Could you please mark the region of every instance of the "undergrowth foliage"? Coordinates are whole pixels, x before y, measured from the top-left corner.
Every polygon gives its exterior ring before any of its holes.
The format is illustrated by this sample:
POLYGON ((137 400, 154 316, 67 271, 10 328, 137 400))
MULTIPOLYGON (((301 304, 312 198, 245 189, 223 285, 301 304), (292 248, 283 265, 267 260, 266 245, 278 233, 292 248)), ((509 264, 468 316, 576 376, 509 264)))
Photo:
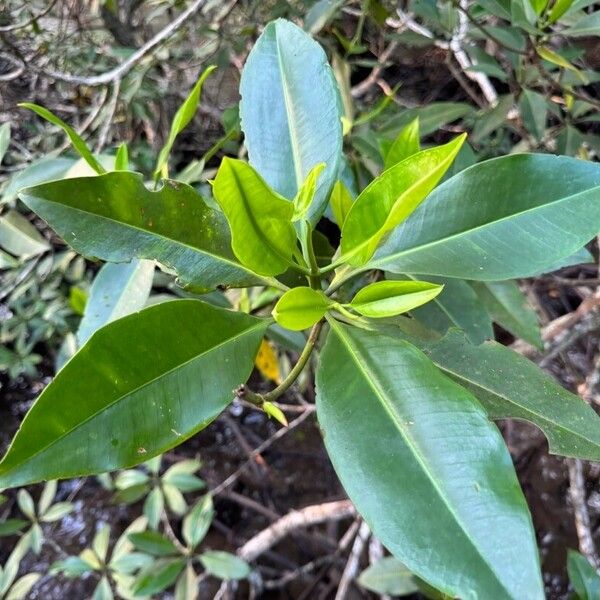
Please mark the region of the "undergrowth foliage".
MULTIPOLYGON (((40 549, 41 523, 59 519, 72 509, 68 502, 53 503, 57 479, 100 474, 102 484, 124 502, 144 500, 144 513, 110 546, 110 527, 100 528, 90 548, 56 562, 52 572, 74 577, 97 573, 96 598, 151 596, 175 584, 177 598, 193 597, 198 569, 222 579, 244 579, 251 567, 233 554, 199 548, 214 516, 208 492, 190 509, 183 494, 204 489, 197 461, 184 461, 162 470, 159 456, 206 428, 238 396, 287 426, 286 416, 277 403, 316 356, 316 410, 325 445, 343 487, 375 535, 392 554, 361 576, 362 585, 376 591, 386 572, 394 571, 407 589, 463 598, 544 598, 538 552, 529 512, 507 449, 493 419, 516 418, 531 421, 545 432, 552 453, 600 462, 600 419, 584 401, 566 391, 525 358, 493 340, 492 320, 534 345, 542 344, 535 319, 514 280, 588 260, 585 244, 600 231, 600 165, 560 155, 518 153, 474 163, 464 132, 437 146, 421 146, 423 121, 410 114, 357 165, 355 151, 376 139, 379 109, 361 119, 349 113, 344 90, 321 45, 289 20, 269 22, 247 59, 241 82, 240 123, 249 160, 224 157, 210 185, 201 189, 169 176, 169 156, 177 135, 191 122, 212 66, 206 69, 177 113, 149 182, 130 167, 125 144, 114 157, 95 156, 73 128, 37 104, 23 105, 64 130, 84 162, 85 175, 67 176, 59 165, 52 180, 20 188, 19 198, 69 245, 63 271, 80 255, 104 261, 83 308, 74 295, 70 307, 84 314, 78 330, 61 349, 61 369, 32 406, 0 464, 0 488, 10 488, 48 480, 37 509, 27 492, 19 494, 19 508, 26 518, 6 526, 7 535, 27 528, 3 572, 0 590, 5 595, 12 585, 30 589, 37 579, 15 580, 16 567, 26 551, 40 549), (260 350, 262 357, 284 338, 300 349, 298 360, 267 394, 246 385, 260 350), (150 297, 154 278, 176 275, 184 298, 150 297), (182 519, 181 539, 159 531, 168 513, 182 519), (341 241, 336 249, 316 225, 327 220, 338 226, 341 241), (232 289, 240 290, 235 307, 230 303, 232 289), (121 470, 114 479, 105 473, 121 470)), ((586 560, 573 554, 568 565, 577 592, 595 583, 586 560)), ((549 26, 563 15, 555 8, 522 8, 525 21, 549 26)), ((544 138, 534 92, 523 91, 522 101, 532 106, 531 118, 544 138)), ((538 44, 535 56, 572 71, 548 47, 538 44)), ((32 237, 30 249, 34 256, 45 251, 45 239, 32 237)))

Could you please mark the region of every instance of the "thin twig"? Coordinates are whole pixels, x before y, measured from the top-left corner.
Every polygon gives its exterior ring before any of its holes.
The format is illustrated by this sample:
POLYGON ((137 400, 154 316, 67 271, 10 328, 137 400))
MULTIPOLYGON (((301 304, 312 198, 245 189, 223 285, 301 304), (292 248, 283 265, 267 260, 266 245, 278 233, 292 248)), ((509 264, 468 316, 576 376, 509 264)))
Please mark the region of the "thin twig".
POLYGON ((363 521, 361 525, 357 536, 354 543, 339 584, 335 598, 335 600, 343 600, 346 598, 351 582, 355 579, 360 562, 360 557, 367 541, 370 535, 370 530, 368 525, 363 521))

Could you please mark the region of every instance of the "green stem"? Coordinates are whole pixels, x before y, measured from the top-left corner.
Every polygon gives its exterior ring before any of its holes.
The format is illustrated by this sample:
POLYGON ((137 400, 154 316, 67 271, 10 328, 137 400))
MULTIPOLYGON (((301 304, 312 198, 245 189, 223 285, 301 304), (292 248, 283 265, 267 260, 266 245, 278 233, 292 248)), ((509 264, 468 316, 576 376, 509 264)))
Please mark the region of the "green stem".
POLYGON ((260 407, 265 402, 272 402, 276 400, 290 388, 296 380, 306 365, 314 349, 323 325, 324 321, 320 321, 314 325, 298 360, 292 369, 283 381, 273 390, 265 394, 259 394, 242 385, 235 391, 236 395, 247 400, 260 407))
POLYGON ((310 268, 309 282, 312 288, 316 290, 321 290, 321 283, 320 272, 315 253, 314 248, 311 228, 306 222, 303 226, 304 230, 304 237, 306 241, 304 248, 306 256, 305 258, 310 268))

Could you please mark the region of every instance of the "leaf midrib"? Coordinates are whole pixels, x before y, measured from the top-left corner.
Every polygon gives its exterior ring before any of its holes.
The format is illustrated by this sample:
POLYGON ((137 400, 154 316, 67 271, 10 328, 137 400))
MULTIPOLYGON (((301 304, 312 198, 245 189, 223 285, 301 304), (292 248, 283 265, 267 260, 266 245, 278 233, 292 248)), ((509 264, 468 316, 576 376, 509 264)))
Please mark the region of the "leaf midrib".
POLYGON ((499 582, 501 588, 507 592, 510 598, 511 594, 497 574, 493 567, 481 553, 475 541, 470 537, 461 520, 446 500, 442 490, 438 485, 435 478, 428 468, 427 463, 412 439, 408 431, 396 414, 393 405, 386 398, 385 392, 373 371, 370 371, 372 379, 364 367, 369 357, 365 357, 365 361, 361 362, 360 358, 354 350, 343 329, 332 319, 328 319, 331 326, 347 349, 358 368, 363 375, 383 407, 399 430, 403 434, 403 438, 443 503, 458 525, 460 529, 475 550, 477 554, 490 571, 495 579, 499 582))
MULTIPOLYGON (((187 248, 196 253, 202 254, 222 262, 229 264, 233 268, 244 271, 250 276, 262 279, 266 285, 272 285, 260 275, 252 271, 240 263, 234 261, 224 256, 211 253, 205 249, 198 248, 180 240, 176 240, 161 233, 149 230, 102 215, 93 212, 52 200, 44 199, 40 197, 27 194, 23 194, 23 196, 34 201, 56 205, 64 209, 82 213, 117 225, 123 227, 131 229, 146 235, 154 236, 171 243, 187 248)), ((148 257, 135 256, 139 259, 148 259, 148 257)), ((171 267, 175 269, 174 265, 166 265, 171 267)))
POLYGON ((572 195, 563 197, 554 201, 523 210, 492 221, 488 221, 478 226, 463 230, 439 239, 408 248, 399 252, 382 257, 366 265, 365 268, 382 268, 385 263, 404 257, 412 253, 419 252, 424 250, 460 237, 465 236, 509 220, 519 218, 525 215, 557 205, 600 190, 600 185, 597 185, 572 195))
MULTIPOLYGON (((110 403, 105 405, 71 428, 63 433, 58 437, 23 460, 20 464, 29 463, 40 454, 46 451, 61 441, 67 436, 78 430, 103 412, 111 408, 115 405, 125 400, 134 394, 153 384, 160 379, 186 366, 192 362, 210 353, 251 333, 265 326, 265 321, 260 321, 232 337, 225 340, 193 356, 187 360, 163 372, 149 380, 143 384, 118 397, 110 403)), ((11 467, 6 471, 2 472, 2 463, 5 461, 0 461, 0 477, 4 474, 11 472, 19 463, 11 467)), ((8 457, 11 449, 10 446, 5 456, 8 457)), ((26 423, 27 417, 23 422, 22 426, 26 423)))

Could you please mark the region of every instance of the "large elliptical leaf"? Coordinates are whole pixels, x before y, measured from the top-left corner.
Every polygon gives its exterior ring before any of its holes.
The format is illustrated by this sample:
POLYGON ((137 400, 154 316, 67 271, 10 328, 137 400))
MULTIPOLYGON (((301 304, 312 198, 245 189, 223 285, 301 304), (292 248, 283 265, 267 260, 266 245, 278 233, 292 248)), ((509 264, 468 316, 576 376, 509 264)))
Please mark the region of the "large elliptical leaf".
POLYGON ((222 209, 230 226, 233 251, 239 260, 254 271, 264 275, 277 275, 282 273, 290 266, 296 243, 296 233, 292 223, 294 205, 272 190, 258 173, 249 165, 240 160, 224 157, 213 184, 213 191, 215 199, 222 209))
POLYGON ((89 341, 58 374, 29 411, 0 465, 0 488, 27 484, 46 479, 72 477, 103 472, 140 463, 179 444, 210 423, 233 399, 232 389, 245 381, 250 374, 257 351, 269 321, 215 307, 196 300, 177 300, 159 304, 109 324, 91 337, 89 341))
POLYGON ((293 199, 311 169, 319 163, 325 163, 308 216, 311 223, 315 224, 325 209, 330 191, 337 177, 342 153, 342 132, 340 99, 334 75, 321 46, 294 24, 281 18, 267 25, 249 55, 242 74, 240 89, 240 115, 250 162, 276 191, 288 199, 293 199))
POLYGON ((590 406, 580 398, 565 389, 529 360, 497 342, 488 341, 478 346, 470 344, 460 332, 454 330, 438 341, 424 341, 407 336, 410 342, 418 344, 434 363, 447 374, 473 393, 481 402, 491 418, 514 418, 526 420, 538 426, 548 438, 550 453, 600 462, 600 418, 590 406))
POLYGON ((547 155, 521 154, 492 159, 467 168, 438 187, 419 208, 394 231, 366 267, 382 269, 399 273, 413 273, 490 281, 525 277, 543 271, 577 251, 600 230, 600 168, 598 164, 577 159, 547 155))
POLYGON ((406 219, 419 205, 437 184, 451 164, 467 136, 463 134, 447 144, 422 151, 412 155, 385 171, 363 190, 351 206, 342 228, 341 253, 351 265, 363 265, 374 253, 384 236, 406 219))
POLYGON ((530 517, 508 453, 499 432, 470 393, 442 375, 426 356, 407 342, 330 321, 331 327, 317 373, 317 412, 327 448, 341 482, 358 509, 382 543, 414 573, 445 593, 466 599, 486 598, 503 599, 527 598, 531 600, 544 598, 535 539, 530 517))
POLYGON ((176 272, 183 284, 192 284, 208 291, 219 285, 239 286, 265 284, 265 280, 237 262, 231 251, 229 233, 226 221, 222 214, 206 205, 201 197, 191 186, 166 179, 159 191, 149 191, 139 173, 113 172, 101 176, 77 178, 52 182, 25 189, 19 194, 24 203, 41 217, 72 247, 79 253, 111 262, 128 262, 133 258, 154 259, 176 272))

